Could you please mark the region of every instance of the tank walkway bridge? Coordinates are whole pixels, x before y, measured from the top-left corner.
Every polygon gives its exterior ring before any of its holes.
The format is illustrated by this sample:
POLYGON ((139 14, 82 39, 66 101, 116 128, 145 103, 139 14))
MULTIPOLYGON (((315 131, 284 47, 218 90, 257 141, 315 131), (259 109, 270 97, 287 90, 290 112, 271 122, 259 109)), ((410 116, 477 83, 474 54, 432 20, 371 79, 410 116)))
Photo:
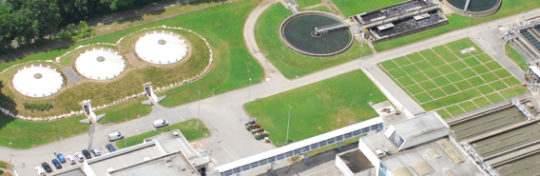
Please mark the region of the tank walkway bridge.
POLYGON ((328 32, 344 28, 348 28, 349 26, 348 24, 338 23, 339 24, 335 24, 326 26, 319 27, 315 27, 313 32, 314 32, 315 35, 319 35, 328 33, 328 32))

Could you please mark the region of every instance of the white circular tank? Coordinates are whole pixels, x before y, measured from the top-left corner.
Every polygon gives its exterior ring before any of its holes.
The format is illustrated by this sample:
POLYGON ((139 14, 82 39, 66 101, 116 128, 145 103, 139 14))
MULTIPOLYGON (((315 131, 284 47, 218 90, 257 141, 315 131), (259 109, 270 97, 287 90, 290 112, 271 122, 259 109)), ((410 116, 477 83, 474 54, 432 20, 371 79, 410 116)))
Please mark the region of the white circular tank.
POLYGON ((169 31, 153 31, 146 33, 140 37, 136 43, 135 48, 137 55, 143 60, 150 63, 157 64, 169 64, 177 62, 184 58, 187 54, 188 50, 188 46, 183 38, 179 35, 169 31))
POLYGON ((26 96, 33 97, 44 97, 52 95, 57 92, 62 88, 64 80, 60 72, 53 68, 48 65, 43 65, 32 65, 29 67, 25 67, 19 70, 14 76, 12 82, 15 90, 22 94, 26 96))
POLYGON ((118 76, 122 73, 125 68, 125 62, 122 56, 115 51, 109 48, 94 48, 85 51, 79 55, 75 62, 75 67, 78 72, 83 76, 90 79, 99 80, 104 80, 111 79, 118 76))

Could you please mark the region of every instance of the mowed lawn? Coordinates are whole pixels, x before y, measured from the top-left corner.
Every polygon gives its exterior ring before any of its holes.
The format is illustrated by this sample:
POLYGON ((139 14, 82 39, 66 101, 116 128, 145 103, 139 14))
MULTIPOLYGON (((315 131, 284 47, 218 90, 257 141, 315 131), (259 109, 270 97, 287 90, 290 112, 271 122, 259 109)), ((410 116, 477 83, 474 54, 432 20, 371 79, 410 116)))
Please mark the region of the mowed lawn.
POLYGON ((275 65, 286 78, 295 78, 301 76, 326 68, 336 65, 371 54, 371 50, 367 45, 363 46, 355 41, 351 47, 347 51, 336 56, 328 57, 312 57, 297 53, 291 49, 280 39, 279 28, 284 19, 292 15, 292 12, 284 7, 281 3, 277 3, 268 8, 259 18, 256 25, 255 32, 257 43, 261 51, 265 56, 269 60, 275 65))
POLYGON ((385 71, 390 77, 426 110, 435 110, 444 118, 457 115, 466 112, 494 103, 520 95, 526 92, 526 88, 522 87, 519 81, 514 77, 497 62, 486 54, 468 38, 452 42, 439 46, 380 63, 379 67, 385 71), (464 49, 472 48, 476 50, 466 53, 460 53, 464 49))
POLYGON ((332 3, 342 12, 345 17, 349 17, 358 14, 365 12, 376 10, 384 7, 393 5, 399 3, 407 1, 405 0, 375 0, 377 1, 371 0, 331 0, 332 3))
MULTIPOLYGON (((471 18, 458 15, 454 14, 447 16, 450 24, 428 30, 418 33, 402 37, 388 41, 379 43, 374 45, 375 49, 378 51, 382 51, 398 47, 433 37, 452 31, 472 26, 505 17, 532 10, 540 7, 540 1, 536 0, 506 0, 502 2, 502 6, 496 14, 487 17, 481 18, 471 18)), ((342 0, 345 1, 350 1, 348 0, 342 0)))
POLYGON ((371 107, 368 102, 378 103, 386 100, 386 98, 362 71, 354 71, 316 83, 292 90, 276 95, 261 99, 245 104, 244 107, 251 117, 256 117, 258 122, 264 129, 270 133, 269 137, 276 146, 280 146, 285 144, 288 115, 290 105, 291 111, 289 139, 295 141, 299 141, 316 135, 359 122, 378 116, 378 115, 371 107))
POLYGON ((188 141, 192 141, 206 137, 210 135, 210 133, 206 126, 198 119, 191 119, 186 121, 174 124, 171 124, 168 126, 157 129, 153 131, 146 132, 135 136, 132 136, 116 141, 115 144, 118 148, 123 148, 131 146, 142 143, 144 139, 158 135, 167 132, 179 129, 188 141), (197 122, 199 122, 199 126, 197 129, 197 122))
POLYGON ((296 1, 300 8, 304 8, 314 5, 322 3, 322 0, 296 0, 296 1))
POLYGON ((30 122, 18 119, 9 118, 0 113, 0 145, 13 148, 25 149, 46 143, 64 139, 75 135, 83 133, 89 130, 89 125, 78 122, 86 117, 78 116, 51 122, 30 122))
POLYGON ((527 71, 528 69, 528 64, 524 58, 511 46, 512 45, 507 44, 505 46, 505 54, 524 71, 527 71))

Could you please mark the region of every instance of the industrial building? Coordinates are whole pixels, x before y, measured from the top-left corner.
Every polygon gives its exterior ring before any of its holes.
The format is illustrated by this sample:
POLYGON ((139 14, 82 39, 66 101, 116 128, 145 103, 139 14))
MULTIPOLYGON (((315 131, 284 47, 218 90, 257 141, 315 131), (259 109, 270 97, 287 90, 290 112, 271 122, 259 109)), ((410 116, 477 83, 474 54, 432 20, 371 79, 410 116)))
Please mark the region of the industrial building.
POLYGON ((491 176, 522 175, 532 175, 540 172, 539 162, 530 162, 540 157, 540 121, 538 117, 538 103, 526 97, 521 97, 515 99, 492 105, 447 121, 452 130, 451 134, 459 141, 460 145, 475 162, 491 176))
POLYGON ((481 170, 476 167, 466 156, 461 153, 454 142, 448 138, 449 132, 449 128, 436 112, 430 112, 411 119, 391 124, 384 133, 376 133, 360 138, 358 149, 336 156, 336 165, 341 171, 343 175, 350 176, 363 176, 374 175, 383 176, 390 175, 394 176, 433 175, 465 175, 478 176, 483 175, 481 170))
POLYGON ((182 175, 188 176, 190 175, 195 176, 206 175, 206 171, 212 169, 210 162, 210 158, 202 151, 196 151, 178 129, 171 132, 163 134, 146 139, 143 143, 122 149, 93 158, 84 161, 83 165, 78 169, 67 171, 57 176, 128 176, 149 175, 172 176, 182 175))
POLYGON ((432 28, 448 24, 448 20, 443 14, 438 3, 427 0, 412 0, 373 11, 372 11, 359 14, 352 17, 357 23, 363 34, 364 32, 364 38, 374 43, 385 41, 423 31, 432 28))

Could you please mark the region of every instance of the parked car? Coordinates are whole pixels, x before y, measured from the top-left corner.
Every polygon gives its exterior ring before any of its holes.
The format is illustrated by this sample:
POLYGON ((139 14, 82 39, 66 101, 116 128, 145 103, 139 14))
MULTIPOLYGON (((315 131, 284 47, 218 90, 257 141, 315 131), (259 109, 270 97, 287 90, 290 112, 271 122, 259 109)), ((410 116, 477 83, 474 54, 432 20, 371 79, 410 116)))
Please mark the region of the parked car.
POLYGON ((153 123, 153 125, 155 128, 159 128, 167 126, 169 123, 167 120, 161 119, 157 119, 159 120, 155 120, 153 123))
POLYGON ((72 165, 76 164, 76 161, 72 155, 67 155, 66 158, 68 162, 72 165))
POLYGON ((55 159, 51 160, 51 161, 55 167, 57 169, 61 169, 62 167, 61 163, 56 159, 55 159))
POLYGON ((66 159, 64 157, 61 153, 56 153, 55 151, 55 155, 60 162, 62 163, 66 163, 66 159))
POLYGON ((83 155, 79 152, 78 152, 74 154, 75 158, 80 162, 83 162, 84 160, 84 159, 83 155))
POLYGON ((46 176, 46 172, 45 171, 42 167, 38 166, 36 166, 35 169, 36 173, 40 176, 46 176))
POLYGON ((107 135, 109 142, 115 141, 123 138, 123 136, 119 131, 115 131, 107 135))
POLYGON ((99 149, 95 148, 91 148, 91 151, 96 157, 101 155, 101 153, 99 149))
POLYGON ((44 168, 43 169, 48 173, 51 173, 52 171, 52 169, 48 163, 44 162, 40 165, 44 168))
POLYGON ((83 152, 82 153, 86 159, 88 159, 92 158, 92 157, 89 151, 85 149, 81 151, 83 152))
POLYGON ((107 144, 106 147, 109 152, 114 152, 116 150, 114 146, 111 144, 107 144))

